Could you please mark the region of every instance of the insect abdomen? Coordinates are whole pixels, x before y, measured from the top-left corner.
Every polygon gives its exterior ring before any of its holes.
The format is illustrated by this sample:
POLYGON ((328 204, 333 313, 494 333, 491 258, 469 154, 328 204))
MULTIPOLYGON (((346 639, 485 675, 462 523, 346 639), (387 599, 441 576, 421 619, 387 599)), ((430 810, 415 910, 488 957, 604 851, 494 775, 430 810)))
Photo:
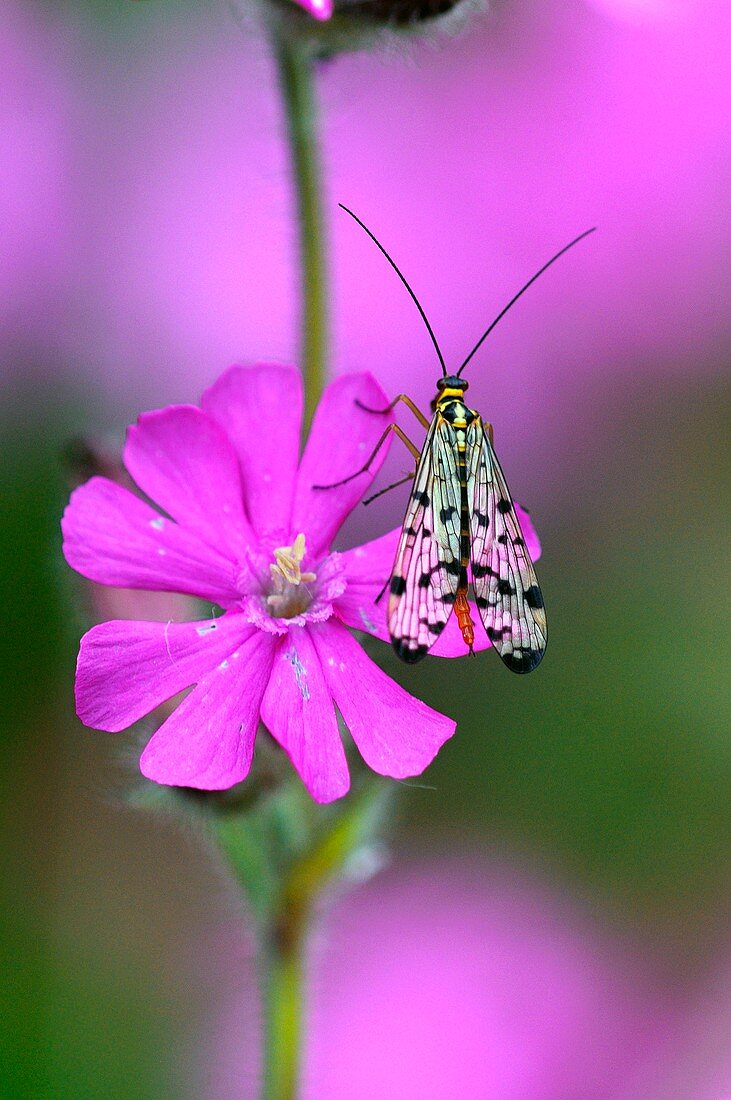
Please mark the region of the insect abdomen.
POLYGON ((470 611, 466 588, 458 591, 455 603, 455 612, 462 635, 463 639, 472 653, 474 642, 474 625, 470 611))

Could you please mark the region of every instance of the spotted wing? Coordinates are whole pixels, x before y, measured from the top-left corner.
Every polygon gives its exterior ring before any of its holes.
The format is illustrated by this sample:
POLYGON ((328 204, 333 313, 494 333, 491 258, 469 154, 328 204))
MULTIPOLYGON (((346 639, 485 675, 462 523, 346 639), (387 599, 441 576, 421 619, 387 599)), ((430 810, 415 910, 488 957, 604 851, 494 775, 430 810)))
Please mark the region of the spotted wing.
POLYGON ((546 619, 542 595, 508 487, 493 448, 481 422, 477 421, 469 427, 467 445, 468 462, 467 477, 470 518, 472 579, 477 606, 489 638, 505 664, 513 671, 520 673, 530 672, 539 664, 545 651, 547 636, 546 619))
POLYGON ((457 448, 454 429, 437 414, 431 424, 417 469, 399 542, 390 584, 388 627, 396 653, 406 662, 413 663, 423 658, 442 632, 453 609, 460 572, 460 486, 457 465, 457 448))

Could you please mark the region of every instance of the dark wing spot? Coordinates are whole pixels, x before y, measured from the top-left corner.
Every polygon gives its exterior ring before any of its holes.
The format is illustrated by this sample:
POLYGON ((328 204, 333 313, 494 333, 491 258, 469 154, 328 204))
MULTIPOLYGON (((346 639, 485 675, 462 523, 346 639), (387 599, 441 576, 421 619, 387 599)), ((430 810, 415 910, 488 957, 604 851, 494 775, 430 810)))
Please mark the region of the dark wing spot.
POLYGON ((503 514, 510 512, 511 508, 511 503, 508 499, 502 498, 497 502, 497 508, 500 513, 503 514))
POLYGON ((515 672, 520 674, 527 673, 535 669, 542 659, 543 652, 539 650, 535 650, 529 647, 519 649, 515 649, 512 653, 503 655, 503 659, 508 668, 515 672))
POLYGON ((408 537, 415 537, 417 534, 417 530, 413 526, 409 526, 404 529, 404 534, 408 537))
MULTIPOLYGON (((477 607, 481 609, 485 609, 489 606, 489 602, 487 598, 483 596, 477 596, 475 600, 477 607)), ((488 632, 489 635, 489 629, 488 632)))
POLYGON ((425 491, 418 491, 413 494, 413 499, 417 502, 424 507, 428 507, 430 503, 430 499, 429 494, 425 491))
POLYGON ((432 535, 432 531, 424 526, 422 533, 423 540, 431 539, 432 535))
POLYGON ((430 586, 431 580, 431 575, 428 571, 421 574, 418 583, 419 587, 426 588, 430 586))
POLYGON ((445 604, 453 604, 456 599, 456 594, 452 592, 447 592, 440 595, 441 602, 445 604))
POLYGON ((514 594, 515 590, 511 585, 510 582, 505 579, 500 579, 497 586, 497 590, 500 595, 503 596, 514 594))
POLYGON ((506 545, 508 540, 507 536, 504 532, 503 534, 499 535, 496 541, 502 545, 506 545))
POLYGON ((459 561, 455 559, 448 562, 445 562, 443 567, 446 573, 453 576, 456 576, 460 574, 462 568, 459 561))
POLYGON ((524 548, 525 544, 524 540, 520 537, 513 538, 513 546, 520 548, 524 548))
POLYGON ((473 578, 480 579, 487 575, 495 576, 499 575, 488 565, 484 565, 479 563, 473 563, 472 570, 473 578))
POLYGON ((524 595, 525 603, 532 609, 541 609, 544 605, 542 594, 540 588, 536 585, 532 585, 525 591, 524 595))
POLYGON ((394 575, 391 580, 390 585, 390 591, 392 595, 401 596, 405 592, 406 586, 406 581, 404 577, 398 575, 394 575))
POLYGON ((440 519, 442 523, 446 523, 453 519, 457 514, 457 510, 453 506, 449 506, 440 510, 440 519))
POLYGON ((510 635, 510 627, 504 627, 500 629, 491 626, 486 629, 487 636, 493 642, 501 639, 506 635, 510 635))
POLYGON ((420 624, 428 629, 431 634, 438 636, 445 627, 446 623, 442 621, 433 621, 426 617, 420 619, 420 624))
POLYGON ((421 645, 411 647, 408 642, 400 639, 394 639, 393 644, 394 650, 400 659, 407 663, 415 663, 421 660, 427 654, 427 646, 421 645))
POLYGON ((476 511, 473 513, 473 517, 477 522, 478 528, 487 528, 489 525, 489 518, 486 514, 476 511))

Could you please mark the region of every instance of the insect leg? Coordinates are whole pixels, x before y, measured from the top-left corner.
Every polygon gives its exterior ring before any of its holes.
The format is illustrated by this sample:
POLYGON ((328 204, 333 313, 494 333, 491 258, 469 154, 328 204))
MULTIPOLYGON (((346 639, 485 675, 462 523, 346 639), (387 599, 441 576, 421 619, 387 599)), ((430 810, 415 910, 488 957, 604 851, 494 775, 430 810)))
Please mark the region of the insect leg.
POLYGON ((391 423, 386 428, 369 458, 362 468, 343 479, 329 485, 313 485, 312 488, 320 490, 332 489, 348 483, 369 470, 371 465, 384 443, 390 432, 394 432, 408 448, 416 461, 420 458, 420 450, 415 446, 402 429, 398 425, 391 423))
POLYGON ((392 578, 389 576, 374 601, 375 604, 378 604, 382 598, 390 584, 392 578))
POLYGON ((378 491, 374 494, 362 501, 364 506, 369 504, 379 497, 399 486, 413 480, 414 476, 414 473, 410 473, 386 487, 378 491))
POLYGON ((404 394, 398 394, 385 409, 374 409, 366 406, 356 399, 355 404, 362 410, 370 413, 379 414, 384 414, 393 410, 398 402, 402 402, 407 406, 424 428, 429 428, 430 422, 419 409, 411 398, 404 394))

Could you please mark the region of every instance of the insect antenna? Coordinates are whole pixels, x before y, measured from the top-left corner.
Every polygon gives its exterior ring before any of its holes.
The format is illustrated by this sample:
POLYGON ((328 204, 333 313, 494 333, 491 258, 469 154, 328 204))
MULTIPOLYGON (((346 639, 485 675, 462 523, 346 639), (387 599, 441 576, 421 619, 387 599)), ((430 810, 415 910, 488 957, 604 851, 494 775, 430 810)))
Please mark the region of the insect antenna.
POLYGON ((447 376, 445 361, 435 335, 423 309, 415 293, 399 268, 387 251, 371 231, 354 212, 341 203, 337 204, 356 221, 376 245, 391 265, 406 288, 416 306, 429 333, 441 365, 443 376, 447 376))
POLYGON ((492 322, 468 355, 456 373, 458 377, 485 340, 502 318, 524 293, 548 268, 571 248, 596 230, 595 226, 582 233, 565 246, 543 265, 514 296, 492 322))

